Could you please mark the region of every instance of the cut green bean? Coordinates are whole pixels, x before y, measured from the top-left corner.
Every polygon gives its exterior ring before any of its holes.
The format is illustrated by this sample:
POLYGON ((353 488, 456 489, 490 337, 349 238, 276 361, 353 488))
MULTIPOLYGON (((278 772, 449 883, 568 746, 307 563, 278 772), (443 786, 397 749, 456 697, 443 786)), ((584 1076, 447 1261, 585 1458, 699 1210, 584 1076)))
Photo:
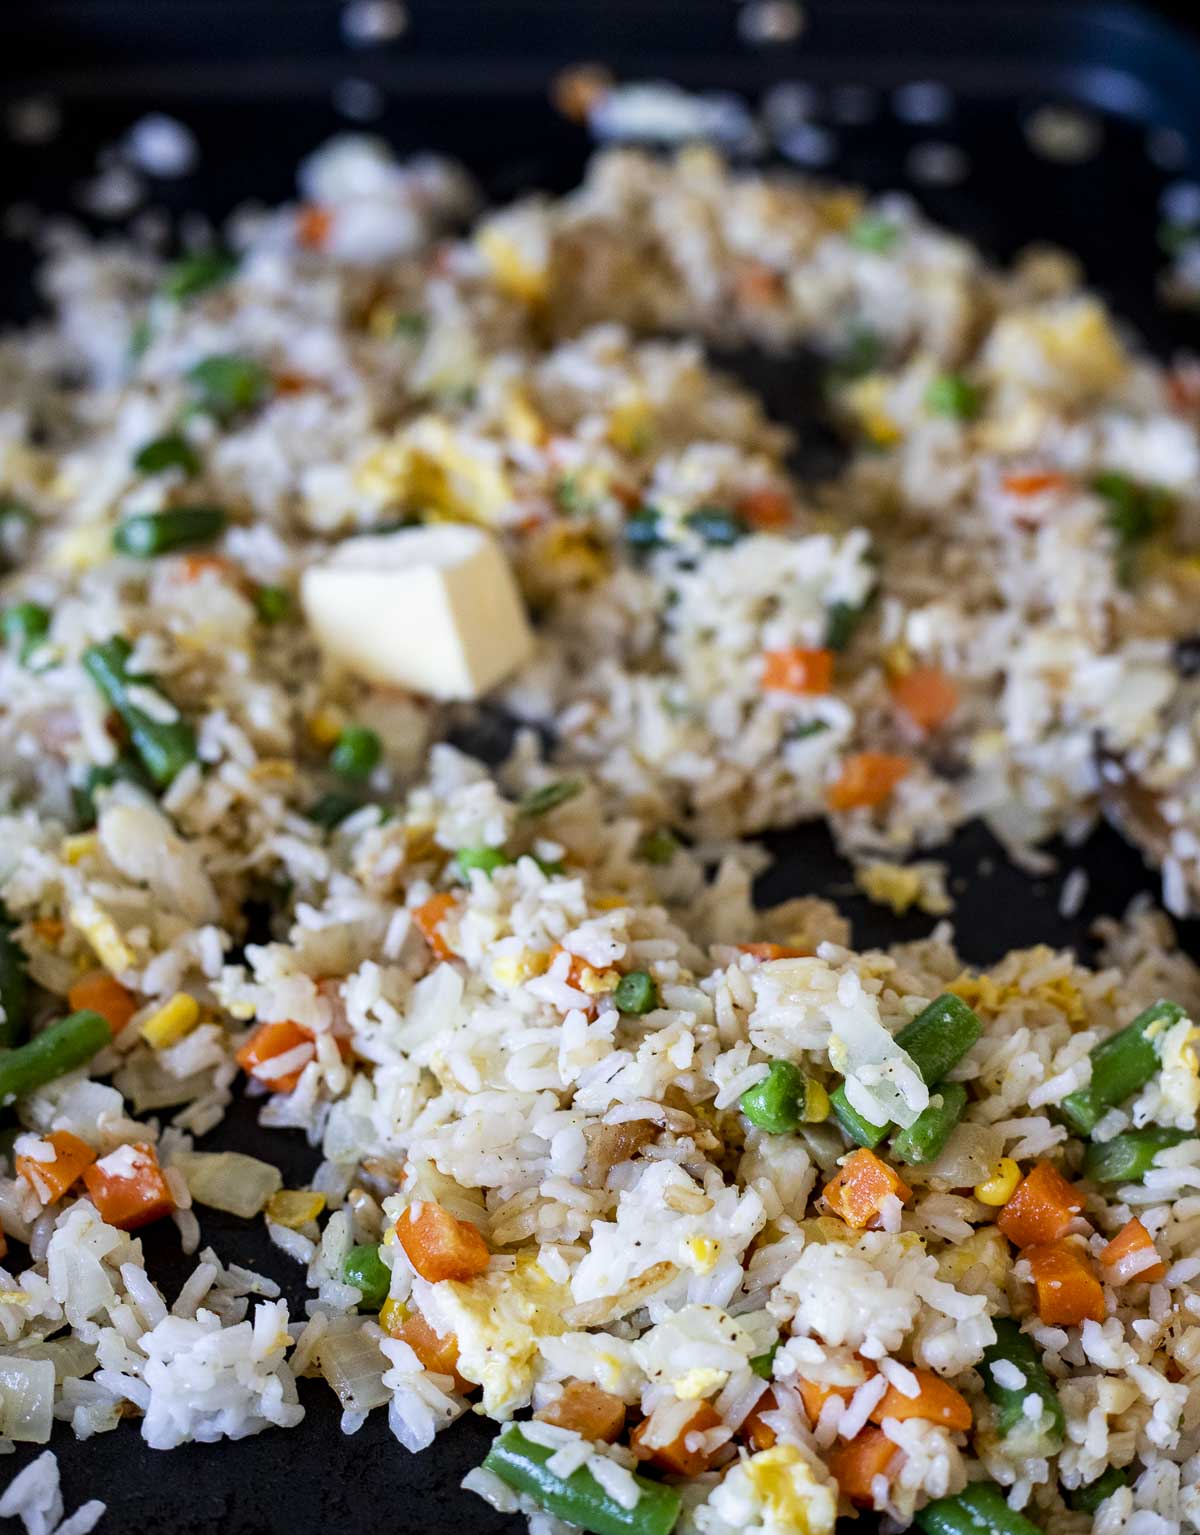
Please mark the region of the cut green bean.
POLYGON ((224 509, 210 506, 189 506, 164 509, 157 512, 137 514, 126 518, 119 524, 114 534, 113 543, 118 552, 137 558, 150 558, 213 542, 225 528, 227 519, 224 509))
POLYGON ((512 861, 502 849, 488 846, 480 846, 471 848, 460 848, 454 857, 459 870, 465 877, 472 869, 478 869, 490 875, 498 868, 509 865, 512 861))
POLYGON ((842 601, 835 601, 826 608, 826 626, 824 638, 825 648, 841 653, 847 648, 866 613, 868 604, 855 605, 842 601))
POLYGON ((330 832, 364 806, 366 802, 350 795, 332 791, 320 797, 306 812, 308 819, 330 832))
POLYGON ((889 1132, 890 1122, 876 1124, 857 1112, 849 1102, 844 1083, 840 1083, 830 1094, 831 1111, 848 1137, 858 1145, 870 1149, 876 1148, 889 1132))
POLYGON ((259 619, 266 624, 274 624, 282 621, 288 617, 292 610, 292 595, 286 588, 270 585, 258 587, 254 594, 254 605, 259 619))
POLYGON ((1153 1165, 1156 1155, 1163 1150, 1197 1138, 1197 1131, 1163 1128, 1151 1126, 1117 1135, 1107 1142, 1089 1144, 1085 1154, 1083 1168, 1085 1176, 1095 1183, 1107 1185, 1141 1181, 1153 1165))
POLYGON ((0 907, 0 1006, 3 1010, 3 1017, 0 1021, 0 1046, 9 1049, 16 1045, 25 1032, 27 1023, 28 997, 27 957, 12 935, 13 924, 7 913, 0 907))
POLYGON ((701 506, 685 516, 684 524, 698 534, 706 544, 712 547, 730 547, 746 536, 750 530, 744 518, 733 510, 715 506, 701 506))
POLYGON ((360 1289, 361 1297, 358 1307, 359 1311, 378 1312, 387 1299, 392 1272, 382 1260, 378 1244, 361 1244, 353 1247, 343 1263, 343 1281, 360 1289))
POLYGON ((1160 1055, 1156 1039, 1175 1023, 1186 1016, 1186 1010, 1173 1002, 1160 1000, 1137 1016, 1128 1026, 1096 1046, 1090 1053, 1092 1072, 1088 1087, 1066 1095, 1059 1107, 1060 1115, 1079 1136, 1089 1136, 1107 1110, 1118 1106, 1143 1088, 1160 1069, 1160 1055))
POLYGON ((770 1062, 768 1076, 744 1091, 738 1105, 751 1123, 770 1134, 792 1133, 805 1121, 809 1086, 807 1077, 792 1061, 777 1059, 770 1062))
POLYGON ((133 461, 134 467, 143 474, 154 475, 176 468, 181 469, 186 476, 199 475, 202 465, 198 454, 183 433, 172 432, 147 442, 136 454, 133 461))
POLYGON ((329 763, 331 770, 343 777, 354 780, 362 780, 367 778, 381 759, 382 753, 382 744, 377 733, 367 727, 352 725, 341 730, 330 754, 329 763))
POLYGON ((929 1105, 912 1124, 893 1135, 890 1149, 896 1159, 907 1165, 919 1165, 933 1161, 940 1155, 966 1107, 968 1094, 960 1083, 942 1082, 933 1089, 929 1105))
POLYGON ((518 807, 519 814, 525 818, 536 818, 546 814, 579 795, 583 788, 583 782, 575 777, 552 782, 532 791, 523 798, 518 807))
POLYGON ((666 865, 671 863, 680 846, 679 840, 669 828, 661 827, 646 833, 639 841, 635 850, 635 855, 639 860, 654 865, 666 865))
POLYGON ((226 282, 237 269, 238 259, 232 253, 217 249, 192 253, 179 259, 167 268, 161 290, 164 296, 176 302, 181 302, 226 282))
POLYGON ((115 636, 104 642, 90 647, 83 654, 81 664, 125 725, 138 758, 155 785, 166 788, 196 757, 196 742, 193 728, 184 719, 162 720, 155 718, 131 697, 131 691, 160 694, 151 680, 129 673, 129 663, 132 647, 123 637, 115 636))
POLYGON ((778 1339, 768 1350, 761 1354, 750 1358, 749 1365, 753 1373, 760 1378, 767 1380, 771 1380, 773 1376, 773 1365, 775 1357, 779 1350, 781 1343, 778 1339))
POLYGON ((915 1524, 928 1535, 1043 1535, 1038 1527, 1020 1513, 1009 1507, 1001 1490, 995 1483, 982 1481, 969 1484, 959 1493, 932 1501, 914 1514, 915 1524))
POLYGON ((1068 1506, 1074 1511, 1095 1514, 1102 1503, 1128 1483, 1128 1474, 1121 1468, 1112 1465, 1098 1478, 1085 1486, 1070 1491, 1065 1495, 1068 1506))
POLYGON ((648 972, 639 970, 628 973, 622 977, 613 994, 616 1005, 620 1011, 641 1016, 659 1006, 659 995, 657 985, 648 972))
POLYGON ((110 1027, 101 1015, 91 1010, 82 1010, 68 1015, 22 1045, 0 1055, 0 1103, 7 1103, 44 1085, 83 1065, 111 1041, 110 1027))
POLYGON ((595 1535, 669 1535, 682 1511, 680 1493, 641 1475, 633 1474, 641 1495, 632 1507, 626 1507, 609 1494, 586 1467, 581 1467, 567 1477, 556 1476, 546 1468, 555 1448, 534 1442, 513 1424, 500 1433, 484 1461, 484 1468, 531 1498, 554 1515, 595 1535))
POLYGON ((255 360, 232 354, 216 354, 202 359, 188 371, 187 378, 192 390, 194 407, 227 422, 263 403, 271 391, 272 380, 267 370, 255 360))
POLYGON ((997 1341, 985 1349, 979 1368, 987 1395, 995 1409, 996 1429, 1010 1450, 1018 1457, 1053 1455, 1062 1447, 1065 1435, 1065 1415, 1056 1390, 1043 1366, 1035 1343, 1012 1318, 993 1318, 997 1341), (1027 1414, 1026 1404, 1031 1396, 1041 1400, 1041 1413, 1035 1419, 1027 1414))
POLYGON ((896 1043, 911 1057, 927 1086, 934 1087, 955 1066, 977 1041, 982 1030, 980 1020, 969 1006, 952 993, 945 993, 937 998, 916 1017, 895 1034, 896 1043))
POLYGON ((899 237, 900 231, 894 223, 878 214, 867 213, 863 215, 849 231, 848 238, 857 248, 881 254, 885 254, 891 251, 899 237))
POLYGON ((932 413, 963 421, 973 420, 979 413, 982 403, 978 389, 961 374, 947 373, 935 377, 928 387, 925 397, 926 408, 932 413))
POLYGON ((46 637, 51 623, 51 614, 48 609, 34 602, 21 602, 5 610, 2 621, 5 643, 16 651, 22 664, 27 663, 28 659, 46 637))
POLYGON ((661 518, 658 511, 651 507, 641 507, 629 514, 624 525, 624 535, 626 543, 633 549, 639 551, 648 551, 663 547, 666 542, 662 535, 661 518))
POLYGON ((122 753, 112 764, 89 764, 82 781, 72 786, 72 798, 78 824, 82 830, 95 826, 97 817, 96 790, 121 782, 131 783, 143 788, 152 787, 139 761, 129 753, 122 753))

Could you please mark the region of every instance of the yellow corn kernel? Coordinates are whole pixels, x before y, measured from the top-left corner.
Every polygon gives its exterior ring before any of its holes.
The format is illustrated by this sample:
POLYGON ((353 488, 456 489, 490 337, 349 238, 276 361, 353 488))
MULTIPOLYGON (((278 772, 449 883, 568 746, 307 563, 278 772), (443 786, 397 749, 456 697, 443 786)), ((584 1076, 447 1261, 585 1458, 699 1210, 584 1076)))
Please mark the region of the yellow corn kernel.
POLYGON ((273 1223, 292 1229, 297 1229, 316 1219, 325 1208, 326 1196, 318 1191, 282 1189, 273 1194, 266 1205, 266 1218, 273 1223))
POLYGON ((1018 1163, 1012 1158, 1004 1157, 999 1160, 988 1179, 977 1185, 973 1191, 976 1198, 985 1205, 996 1207, 1006 1204, 1020 1181, 1021 1175, 1018 1163))
POLYGON ((332 708, 321 708, 314 712, 307 721, 308 734, 317 745, 332 746, 339 737, 342 727, 342 720, 340 714, 332 708))
POLYGON ((690 1253, 695 1263, 697 1271, 702 1274, 707 1273, 714 1267, 720 1254, 720 1244, 716 1239, 706 1236, 697 1236, 690 1239, 687 1244, 690 1253))
POLYGON ((60 844, 60 854, 69 865, 76 865, 96 851, 99 845, 97 836, 93 833, 83 833, 65 837, 60 844))
POLYGON ((888 676, 892 680, 905 675, 913 669, 914 663, 912 654, 907 645, 902 642, 897 642, 885 648, 883 655, 884 666, 888 676))
POLYGON ((392 1337, 399 1337, 402 1326, 409 1314, 408 1306, 401 1300, 389 1297, 384 1303, 379 1312, 379 1324, 383 1331, 392 1337))
POLYGON ((175 995, 143 1023, 140 1031, 142 1036, 156 1051, 175 1043, 191 1031, 199 1023, 200 1009, 197 1000, 188 994, 181 992, 175 995))
POLYGON ((821 1083, 809 1079, 806 1091, 804 1120, 808 1123, 822 1123, 829 1117, 831 1110, 829 1094, 821 1083))

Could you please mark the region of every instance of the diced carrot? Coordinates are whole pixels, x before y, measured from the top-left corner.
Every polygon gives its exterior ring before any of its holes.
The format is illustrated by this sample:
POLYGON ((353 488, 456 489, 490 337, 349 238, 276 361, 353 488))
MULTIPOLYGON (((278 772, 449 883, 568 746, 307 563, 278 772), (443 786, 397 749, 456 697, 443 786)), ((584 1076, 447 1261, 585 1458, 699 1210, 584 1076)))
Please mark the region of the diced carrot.
POLYGON ((274 375, 273 382, 274 392, 280 396, 293 396, 305 393, 314 387, 314 380, 307 375, 291 370, 281 370, 274 375))
POLYGON ((764 486, 748 491, 738 500, 736 508, 749 525, 759 531, 775 531, 791 526, 793 511, 793 501, 787 493, 776 488, 764 486))
MULTIPOLYGON (((836 1384, 799 1378, 797 1385, 805 1410, 811 1425, 815 1427, 823 1409, 831 1397, 837 1396, 845 1403, 849 1402, 858 1387, 853 1384, 836 1384)), ((865 1370, 864 1381, 872 1377, 876 1372, 874 1365, 868 1365, 865 1370)))
POLYGON ((906 1396, 891 1384, 870 1415, 873 1422, 882 1423, 885 1418, 894 1418, 902 1421, 915 1418, 933 1422, 954 1430, 967 1431, 972 1427, 973 1413, 969 1403, 954 1387, 930 1370, 918 1368, 913 1370, 919 1385, 917 1397, 906 1396))
POLYGON ((421 1201, 406 1208, 397 1220, 395 1229, 409 1261, 420 1276, 433 1284, 443 1280, 468 1281, 487 1270, 490 1255, 488 1246, 475 1225, 457 1218, 434 1201, 421 1201))
POLYGON ((904 1204, 911 1196, 911 1190, 893 1169, 871 1150, 861 1147, 848 1157, 824 1188, 824 1199, 831 1210, 854 1228, 861 1229, 871 1225, 878 1217, 887 1195, 895 1195, 904 1204))
POLYGON ((1030 1265, 1036 1291, 1038 1316, 1046 1325, 1075 1326, 1088 1319, 1100 1322, 1105 1321, 1106 1309, 1102 1288, 1085 1253, 1071 1241, 1056 1241, 1047 1244, 1028 1247, 1021 1255, 1030 1265))
POLYGON ((887 1476, 894 1459, 900 1452, 879 1426, 867 1426, 853 1440, 838 1442, 827 1453, 828 1469, 836 1481, 842 1494, 853 1502, 870 1505, 874 1502, 873 1484, 877 1476, 887 1476))
POLYGON ((1118 1234, 1107 1243, 1100 1256, 1106 1283, 1115 1286, 1134 1281, 1156 1283, 1166 1275, 1166 1265, 1159 1257, 1153 1240, 1140 1219, 1135 1217, 1126 1223, 1118 1234))
POLYGON ((671 1401, 642 1420, 631 1436, 630 1446, 638 1460, 647 1460, 666 1472, 686 1477, 695 1477, 708 1468, 709 1454, 702 1446, 688 1445, 689 1436, 706 1432, 721 1425, 722 1420, 709 1402, 699 1399, 689 1403, 671 1401), (662 1443, 657 1442, 662 1436, 664 1419, 669 1425, 670 1438, 662 1443))
POLYGON ((1083 1210, 1083 1200, 1072 1185, 1048 1162, 1039 1162, 1021 1181, 1000 1211, 997 1224, 1002 1233, 1019 1248, 1053 1242, 1063 1236, 1071 1222, 1083 1210))
POLYGON ((439 959, 446 960, 454 958, 454 952, 447 943, 441 931, 442 924, 457 902, 455 896, 449 892, 440 892, 412 911, 413 919, 429 946, 439 959))
POLYGON ((811 957, 811 950, 787 946, 769 942, 758 942, 737 945, 740 952, 745 953, 764 961, 768 961, 788 958, 811 957))
POLYGON ((224 579, 240 577, 240 568, 232 561, 224 556, 204 553, 191 553, 182 555, 177 562, 176 569, 179 579, 185 582, 193 582, 210 572, 224 579))
POLYGON ((472 1384, 459 1374, 457 1367, 459 1355, 457 1339, 453 1333, 439 1335, 419 1312, 411 1311, 394 1334, 410 1346, 424 1369, 452 1377, 458 1390, 463 1393, 472 1389, 472 1384))
POLYGON ((761 684, 764 689, 802 695, 816 695, 828 693, 832 685, 834 657, 831 650, 795 648, 764 652, 761 684))
POLYGON ((919 666, 899 675, 891 684, 892 699, 896 706, 922 731, 930 732, 945 724, 957 708, 959 700, 958 689, 939 667, 933 666, 919 666))
POLYGON ((123 1146, 86 1168, 82 1175, 89 1194, 101 1217, 106 1223, 127 1231, 137 1229, 170 1214, 176 1206, 153 1146, 137 1142, 134 1146, 123 1146))
POLYGON ((86 1142, 68 1131, 53 1131, 44 1138, 54 1147, 56 1155, 52 1163, 21 1155, 15 1156, 15 1167, 18 1174, 24 1177, 45 1204, 53 1203, 65 1194, 95 1159, 96 1153, 86 1142))
POLYGON ((911 770, 912 762, 906 757, 875 751, 866 751, 844 758, 840 775, 828 789, 826 797, 830 808, 836 811, 879 807, 890 797, 896 787, 911 770))
POLYGON ((304 1045, 313 1045, 312 1034, 292 1019, 261 1024, 235 1054, 235 1058, 246 1074, 262 1082, 274 1092, 291 1092, 300 1080, 306 1061, 295 1069, 280 1075, 273 1072, 271 1062, 304 1045))
POLYGON ((784 286, 781 274, 764 263, 745 260, 737 266, 734 276, 734 286, 738 300, 749 307, 764 307, 778 300, 782 294, 784 286))
POLYGON ((309 204, 302 207, 297 214, 296 227, 296 237, 299 244, 310 250, 321 250, 327 241, 333 225, 333 214, 330 209, 314 204, 309 204))
POLYGON ((71 1011, 88 1010, 97 1012, 105 1019, 114 1038, 123 1030, 139 1007, 139 1001, 133 992, 103 970, 95 970, 86 975, 69 988, 67 998, 71 1011))
POLYGON ((1002 488, 1006 493, 1018 497, 1032 497, 1051 492, 1065 491, 1070 488, 1070 480, 1064 475, 1056 471, 1027 471, 1010 473, 1002 479, 1002 488))
POLYGON ((613 1444, 620 1436, 625 1426, 626 1408, 621 1398, 589 1382, 573 1379, 567 1382, 561 1395, 535 1416, 545 1422, 577 1432, 585 1439, 613 1444))
POLYGON ((775 1411, 778 1405, 773 1391, 769 1386, 763 1393, 752 1410, 743 1421, 740 1432, 755 1452, 772 1448, 778 1439, 775 1430, 762 1421, 762 1414, 775 1411))

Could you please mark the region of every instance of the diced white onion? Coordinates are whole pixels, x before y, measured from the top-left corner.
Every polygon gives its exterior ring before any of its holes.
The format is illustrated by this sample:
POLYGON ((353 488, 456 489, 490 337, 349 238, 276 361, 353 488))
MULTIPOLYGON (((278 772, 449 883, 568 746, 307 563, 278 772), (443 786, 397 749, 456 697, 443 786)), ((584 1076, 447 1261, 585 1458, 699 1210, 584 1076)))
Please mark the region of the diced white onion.
POLYGON ((32 1360, 0 1355, 0 1435, 17 1442, 45 1444, 50 1440, 55 1379, 55 1369, 51 1360, 32 1360))
POLYGON ((390 1392, 382 1383, 382 1375, 390 1366, 373 1336, 360 1326, 351 1330, 331 1333, 322 1339, 317 1350, 317 1361, 322 1374, 345 1409, 357 1412, 367 1412, 389 1400, 390 1392))
POLYGON ((172 1159, 172 1164, 182 1172, 194 1200, 201 1204, 245 1218, 251 1218, 259 1213, 273 1194, 281 1189, 283 1180, 278 1168, 256 1158, 236 1152, 211 1153, 180 1150, 172 1159))

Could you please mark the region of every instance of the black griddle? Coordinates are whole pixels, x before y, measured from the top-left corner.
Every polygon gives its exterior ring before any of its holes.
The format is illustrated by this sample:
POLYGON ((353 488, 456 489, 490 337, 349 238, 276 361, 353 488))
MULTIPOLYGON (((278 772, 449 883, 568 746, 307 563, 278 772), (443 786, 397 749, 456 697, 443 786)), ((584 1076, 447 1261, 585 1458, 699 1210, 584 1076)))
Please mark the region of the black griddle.
MULTIPOLYGON (((62 133, 42 147, 5 143, 0 163, 0 210, 24 203, 43 213, 73 212, 76 187, 94 172, 96 155, 149 110, 168 111, 196 133, 203 155, 195 175, 153 185, 151 203, 175 216, 197 207, 218 221, 242 201, 288 198, 297 160, 333 133, 357 127, 386 137, 400 154, 428 148, 461 157, 494 200, 534 188, 563 191, 577 181, 591 146, 586 133, 553 113, 546 86, 558 67, 601 60, 623 79, 671 79, 692 88, 731 90, 756 103, 771 84, 802 81, 819 93, 813 120, 835 136, 830 174, 877 189, 904 187, 935 217, 1003 260, 1032 240, 1060 241, 1080 255, 1094 284, 1161 354, 1200 343, 1197 316, 1164 313, 1155 302, 1161 196, 1170 183, 1200 178, 1200 47, 1150 7, 1026 0, 810 0, 805 31, 795 44, 753 48, 740 41, 735 0, 411 0, 409 31, 379 48, 349 47, 332 0, 12 0, 0 10, 0 109, 29 94, 50 93, 63 107, 62 133), (1020 124, 1034 107, 1078 103, 1102 122, 1103 150, 1083 165, 1056 165, 1031 153, 1020 124), (915 185, 905 173, 911 148, 935 139, 966 151, 970 174, 957 186, 915 185), (902 122, 891 105, 896 88, 930 79, 952 88, 954 108, 944 122, 902 122), (368 123, 351 123, 333 107, 333 88, 348 79, 369 81, 383 92, 383 113, 368 123), (843 86, 867 86, 873 104, 864 122, 840 122, 843 86), (1148 134, 1172 129, 1178 162, 1167 167, 1148 154, 1148 134)), ((417 1458, 393 1441, 381 1410, 352 1438, 339 1433, 337 1404, 323 1381, 299 1382, 307 1416, 299 1429, 161 1454, 147 1449, 133 1422, 82 1444, 60 1423, 53 1432, 69 1511, 93 1495, 109 1504, 102 1531, 221 1535, 361 1535, 368 1531, 447 1535, 461 1528, 517 1535, 524 1523, 499 1516, 457 1484, 484 1456, 495 1426, 470 1414, 417 1458)), ((1092 953, 1091 923, 1158 887, 1138 854, 1104 826, 1081 848, 1053 847, 1059 872, 1035 878, 1014 869, 982 827, 968 827, 941 851, 951 866, 958 942, 967 959, 985 965, 1013 946, 1044 942, 1092 953), (1075 866, 1089 873, 1088 897, 1073 917, 1059 914, 1062 877, 1075 866)), ((919 914, 897 919, 859 897, 823 826, 764 838, 776 860, 758 884, 763 902, 820 892, 841 902, 863 946, 923 935, 933 924, 919 914)), ((800 435, 799 473, 825 473, 835 450, 810 361, 743 354, 725 358, 800 435)), ((240 1099, 204 1146, 241 1149, 279 1163, 290 1186, 305 1181, 318 1158, 298 1133, 260 1129, 255 1103, 240 1099)), ((202 1232, 222 1257, 271 1273, 302 1315, 303 1273, 269 1244, 261 1223, 205 1211, 202 1232)), ((38 307, 30 246, 0 239, 0 317, 21 321, 38 307)), ((168 1225, 144 1233, 150 1270, 170 1299, 191 1268, 168 1225)), ((4 1481, 41 1450, 23 1445, 4 1462, 4 1481)), ((1200 957, 1200 926, 1181 927, 1187 949, 1200 957)), ((115 226, 80 217, 97 234, 115 226)), ((494 727, 479 743, 495 753, 494 727)))

